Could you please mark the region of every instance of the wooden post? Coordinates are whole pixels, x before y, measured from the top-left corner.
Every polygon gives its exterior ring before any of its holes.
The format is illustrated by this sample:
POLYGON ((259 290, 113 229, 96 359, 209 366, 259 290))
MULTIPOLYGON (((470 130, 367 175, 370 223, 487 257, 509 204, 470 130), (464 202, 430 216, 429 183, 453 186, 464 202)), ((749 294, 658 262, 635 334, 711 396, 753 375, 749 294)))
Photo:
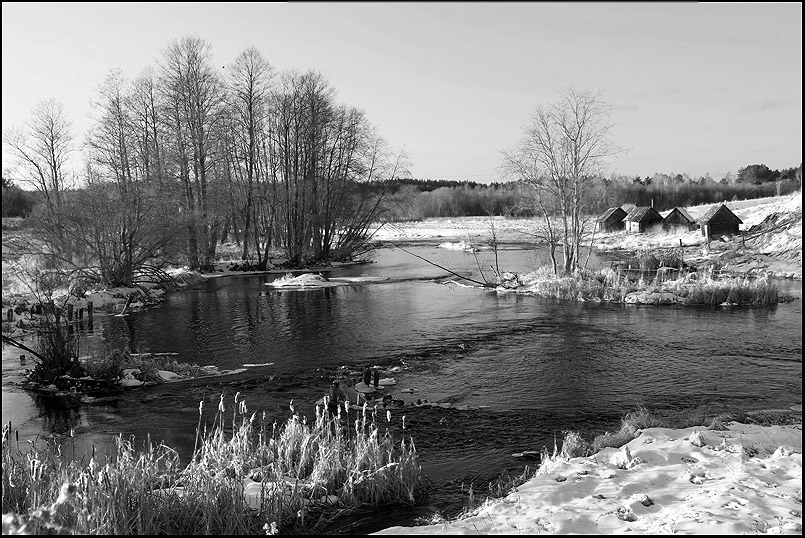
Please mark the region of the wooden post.
POLYGON ((7 320, 8 322, 12 322, 13 320, 13 309, 11 308, 10 307, 7 311, 7 320))
POLYGON ((377 388, 379 387, 379 370, 375 368, 373 373, 374 375, 374 387, 377 388))
POLYGON ((67 307, 67 317, 68 321, 72 321, 73 317, 73 311, 74 307, 73 304, 68 304, 67 307))
POLYGON ((84 314, 84 310, 83 308, 79 308, 78 313, 78 317, 79 321, 82 321, 83 319, 84 314))
POLYGON ((87 315, 88 319, 91 323, 92 320, 93 314, 93 304, 90 300, 87 304, 87 315))

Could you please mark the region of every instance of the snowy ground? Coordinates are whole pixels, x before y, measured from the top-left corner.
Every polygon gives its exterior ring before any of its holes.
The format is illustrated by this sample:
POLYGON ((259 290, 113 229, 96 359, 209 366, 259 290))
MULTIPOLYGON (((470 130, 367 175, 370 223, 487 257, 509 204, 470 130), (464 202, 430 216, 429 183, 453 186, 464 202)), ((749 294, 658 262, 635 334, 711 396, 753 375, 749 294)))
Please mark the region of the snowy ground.
POLYGON ((543 467, 539 475, 519 487, 505 498, 488 502, 472 515, 452 522, 425 526, 388 528, 377 534, 646 534, 672 533, 695 534, 802 534, 802 425, 763 427, 749 424, 731 423, 726 432, 693 428, 677 430, 654 428, 644 430, 622 449, 606 449, 590 457, 567 459, 557 457, 543 467))

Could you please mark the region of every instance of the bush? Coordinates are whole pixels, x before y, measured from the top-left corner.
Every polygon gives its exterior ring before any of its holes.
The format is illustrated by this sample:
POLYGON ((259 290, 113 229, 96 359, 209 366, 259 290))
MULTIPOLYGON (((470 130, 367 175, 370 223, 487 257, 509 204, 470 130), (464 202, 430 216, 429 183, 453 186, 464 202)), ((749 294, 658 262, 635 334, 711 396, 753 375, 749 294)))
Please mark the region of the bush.
POLYGON ((54 383, 60 376, 69 375, 80 378, 84 373, 83 367, 78 359, 79 347, 79 333, 70 331, 71 327, 57 316, 48 315, 43 316, 42 326, 37 330, 38 353, 32 356, 35 366, 28 374, 29 379, 38 383, 46 385, 54 383))

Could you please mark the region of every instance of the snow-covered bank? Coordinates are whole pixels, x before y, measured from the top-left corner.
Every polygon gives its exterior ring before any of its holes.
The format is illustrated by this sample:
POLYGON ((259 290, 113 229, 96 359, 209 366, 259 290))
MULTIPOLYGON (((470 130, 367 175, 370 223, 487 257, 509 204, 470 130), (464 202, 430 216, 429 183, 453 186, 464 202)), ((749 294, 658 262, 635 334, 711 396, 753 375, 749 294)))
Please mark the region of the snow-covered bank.
POLYGON ((413 527, 391 527, 376 534, 609 534, 634 533, 647 534, 670 533, 701 534, 802 534, 802 426, 763 426, 732 423, 723 431, 694 428, 678 429, 652 428, 644 430, 633 440, 619 449, 605 449, 593 456, 568 459, 556 457, 543 466, 539 474, 502 499, 488 502, 472 515, 452 522, 413 527))

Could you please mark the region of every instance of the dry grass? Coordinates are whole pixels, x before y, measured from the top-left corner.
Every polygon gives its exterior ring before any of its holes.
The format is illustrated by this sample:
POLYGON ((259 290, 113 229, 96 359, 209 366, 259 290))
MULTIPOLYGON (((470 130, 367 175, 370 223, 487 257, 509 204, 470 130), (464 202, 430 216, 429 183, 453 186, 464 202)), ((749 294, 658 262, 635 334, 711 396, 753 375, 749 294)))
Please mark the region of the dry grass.
POLYGON ((237 394, 230 414, 223 396, 208 431, 200 404, 197 444, 191 463, 183 467, 174 449, 147 441, 143 450, 134 449, 132 440, 117 439, 117 453, 105 461, 66 461, 58 446, 30 442, 22 446, 11 438, 10 424, 3 429, 2 472, 4 534, 66 532, 85 534, 260 534, 276 532, 309 532, 317 530, 340 510, 360 506, 415 501, 420 485, 420 469, 412 440, 394 443, 389 433, 381 433, 374 412, 364 408, 329 417, 320 407, 312 424, 294 414, 281 427, 247 411, 245 401, 237 394))
POLYGON ((719 305, 725 303, 739 305, 766 306, 777 304, 781 299, 777 287, 767 278, 730 278, 724 279, 704 278, 699 280, 679 280, 666 283, 663 289, 684 298, 688 304, 703 305, 719 305))
POLYGON ((564 300, 622 302, 627 294, 634 292, 665 292, 674 294, 686 304, 693 305, 720 305, 726 303, 736 305, 767 306, 776 304, 787 298, 781 297, 775 284, 767 278, 733 278, 721 279, 692 273, 674 280, 662 281, 657 279, 632 281, 625 275, 613 269, 606 269, 595 272, 586 272, 568 276, 555 276, 549 271, 543 269, 524 275, 521 279, 527 291, 543 297, 564 300))

